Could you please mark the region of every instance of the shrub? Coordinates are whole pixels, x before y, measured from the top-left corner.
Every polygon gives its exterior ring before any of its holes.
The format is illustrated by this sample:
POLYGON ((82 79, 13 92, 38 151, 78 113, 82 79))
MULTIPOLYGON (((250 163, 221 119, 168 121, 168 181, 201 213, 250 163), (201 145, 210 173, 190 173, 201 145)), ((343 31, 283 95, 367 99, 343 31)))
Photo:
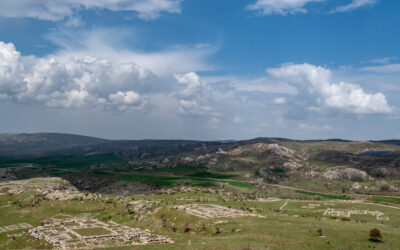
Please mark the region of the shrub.
POLYGON ((166 216, 164 215, 162 215, 161 218, 162 223, 162 227, 165 228, 167 226, 167 222, 168 220, 166 216))
POLYGON ((374 228, 370 230, 369 237, 370 237, 369 240, 376 242, 382 242, 383 238, 383 237, 379 229, 375 228, 374 228))
POLYGON ((383 184, 382 186, 381 184, 380 190, 383 191, 389 191, 390 190, 390 186, 387 184, 383 184))
POLYGON ((202 222, 201 230, 204 231, 206 230, 206 226, 204 222, 202 222))
POLYGON ((183 232, 186 233, 190 232, 191 230, 191 229, 188 222, 185 222, 183 229, 183 232))

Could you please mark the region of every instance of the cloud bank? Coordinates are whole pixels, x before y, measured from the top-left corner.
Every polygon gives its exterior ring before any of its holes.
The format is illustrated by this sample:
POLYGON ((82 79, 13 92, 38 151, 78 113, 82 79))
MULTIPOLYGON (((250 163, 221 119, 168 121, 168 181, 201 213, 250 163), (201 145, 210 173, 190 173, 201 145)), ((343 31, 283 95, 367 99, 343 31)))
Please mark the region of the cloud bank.
MULTIPOLYGON (((266 75, 259 78, 242 79, 230 76, 202 77, 197 73, 195 64, 187 68, 172 67, 160 71, 159 67, 151 66, 151 59, 144 60, 150 67, 143 66, 143 59, 135 60, 137 53, 133 52, 119 53, 110 48, 100 46, 102 53, 94 57, 90 46, 84 50, 73 50, 69 48, 41 58, 21 55, 12 43, 0 42, 0 99, 19 104, 40 104, 47 107, 62 109, 90 109, 99 107, 106 111, 119 113, 131 110, 142 111, 144 116, 150 116, 152 111, 161 112, 168 117, 178 116, 196 121, 202 121, 210 128, 217 128, 225 122, 238 125, 246 121, 251 113, 277 121, 275 125, 271 122, 270 126, 285 127, 288 120, 303 120, 303 124, 308 112, 320 118, 326 114, 338 113, 362 115, 393 114, 396 108, 389 105, 385 95, 380 92, 368 92, 361 86, 345 80, 336 80, 334 72, 327 68, 310 64, 285 64, 279 67, 266 69, 266 75), (186 73, 181 71, 189 69, 186 73)), ((329 131, 331 127, 322 125, 302 125, 297 128, 304 130, 312 130, 329 131)), ((186 56, 187 61, 181 60, 179 65, 186 64, 191 65, 190 56, 186 56)), ((168 57, 164 57, 167 65, 168 57)))
POLYGON ((67 59, 51 56, 43 58, 38 58, 31 56, 21 56, 12 43, 8 43, 0 42, 0 98, 11 100, 18 103, 24 103, 37 102, 49 107, 62 108, 80 108, 93 107, 98 105, 102 105, 123 110, 129 107, 142 108, 145 101, 137 91, 141 91, 146 85, 154 81, 155 77, 151 72, 133 63, 115 64, 107 60, 94 57, 71 57, 67 59))

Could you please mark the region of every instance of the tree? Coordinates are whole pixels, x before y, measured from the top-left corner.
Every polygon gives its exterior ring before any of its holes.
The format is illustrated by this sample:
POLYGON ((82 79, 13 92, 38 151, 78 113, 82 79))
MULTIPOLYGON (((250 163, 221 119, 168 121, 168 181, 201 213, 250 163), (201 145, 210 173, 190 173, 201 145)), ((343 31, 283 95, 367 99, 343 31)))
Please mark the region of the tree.
POLYGON ((378 242, 382 242, 383 238, 383 237, 379 229, 375 228, 374 228, 370 230, 369 236, 371 241, 378 242))

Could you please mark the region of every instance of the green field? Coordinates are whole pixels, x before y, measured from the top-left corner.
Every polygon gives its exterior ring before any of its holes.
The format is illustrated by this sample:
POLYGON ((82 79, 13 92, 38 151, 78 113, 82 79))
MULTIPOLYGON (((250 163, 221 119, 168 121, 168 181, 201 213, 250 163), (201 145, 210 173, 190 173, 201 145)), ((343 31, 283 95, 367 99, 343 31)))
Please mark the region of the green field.
POLYGON ((368 198, 368 200, 379 203, 391 203, 395 204, 400 205, 400 198, 398 197, 387 197, 379 196, 375 196, 371 198, 368 198))
POLYGON ((150 171, 156 173, 164 173, 183 174, 197 172, 206 171, 207 169, 206 167, 202 166, 198 166, 182 165, 184 166, 180 166, 171 168, 166 168, 152 167, 150 171))
POLYGON ((194 174, 188 175, 191 177, 209 178, 218 179, 229 179, 237 177, 237 175, 233 175, 233 174, 230 175, 217 173, 207 172, 199 172, 194 174))
POLYGON ((311 192, 300 190, 296 190, 296 193, 304 194, 313 196, 317 196, 328 199, 348 200, 351 200, 351 198, 345 195, 339 195, 327 194, 311 192))

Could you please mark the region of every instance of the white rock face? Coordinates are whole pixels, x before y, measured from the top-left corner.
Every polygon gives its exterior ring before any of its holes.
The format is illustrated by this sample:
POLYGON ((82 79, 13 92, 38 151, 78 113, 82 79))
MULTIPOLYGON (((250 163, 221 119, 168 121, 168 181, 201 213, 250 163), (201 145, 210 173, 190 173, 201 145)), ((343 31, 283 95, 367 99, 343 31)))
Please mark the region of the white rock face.
POLYGON ((365 171, 360 170, 352 168, 345 168, 347 169, 343 169, 329 170, 323 173, 322 176, 327 179, 338 179, 357 180, 362 180, 364 181, 372 179, 365 171))
POLYGON ((305 176, 312 177, 319 177, 320 175, 320 173, 316 171, 311 170, 311 171, 305 173, 305 176))
POLYGON ((281 146, 277 144, 269 144, 268 146, 268 150, 278 155, 287 157, 292 158, 294 156, 295 152, 292 150, 288 148, 281 146))
POLYGON ((193 161, 193 158, 189 157, 185 157, 184 160, 185 162, 189 162, 193 161))
POLYGON ((288 161, 290 162, 285 162, 283 165, 283 166, 285 169, 296 170, 302 167, 303 167, 303 165, 298 163, 294 161, 288 161))
POLYGON ((357 190, 361 189, 363 187, 357 182, 356 182, 352 184, 352 189, 357 190))

